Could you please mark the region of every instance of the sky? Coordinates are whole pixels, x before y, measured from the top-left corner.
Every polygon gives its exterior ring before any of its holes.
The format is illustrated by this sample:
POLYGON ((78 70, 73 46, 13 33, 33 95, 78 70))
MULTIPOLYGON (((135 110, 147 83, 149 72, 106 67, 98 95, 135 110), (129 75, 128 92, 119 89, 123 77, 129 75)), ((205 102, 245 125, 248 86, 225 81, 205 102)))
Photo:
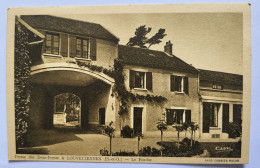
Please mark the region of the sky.
POLYGON ((165 43, 170 40, 173 44, 173 54, 180 58, 189 64, 192 64, 195 68, 226 72, 238 74, 242 74, 243 72, 243 28, 242 13, 168 13, 152 14, 147 13, 143 14, 98 14, 76 15, 58 15, 60 16, 85 21, 96 23, 100 24, 120 39, 119 44, 125 45, 129 40, 129 38, 134 36, 135 29, 141 25, 145 25, 152 28, 152 31, 146 36, 151 38, 160 28, 164 28, 167 34, 159 45, 150 46, 150 49, 163 51, 165 43))

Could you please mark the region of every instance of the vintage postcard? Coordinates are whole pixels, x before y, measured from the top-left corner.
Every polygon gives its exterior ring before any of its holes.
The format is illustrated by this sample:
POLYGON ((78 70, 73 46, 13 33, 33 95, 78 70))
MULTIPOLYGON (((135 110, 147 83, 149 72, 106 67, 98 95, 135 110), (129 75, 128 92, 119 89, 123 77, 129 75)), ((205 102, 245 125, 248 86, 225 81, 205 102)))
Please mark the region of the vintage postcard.
POLYGON ((7 99, 9 160, 40 161, 102 162, 159 163, 211 164, 246 164, 249 159, 249 144, 251 89, 251 5, 246 3, 239 4, 176 4, 154 5, 98 6, 13 8, 8 8, 7 61, 7 99))

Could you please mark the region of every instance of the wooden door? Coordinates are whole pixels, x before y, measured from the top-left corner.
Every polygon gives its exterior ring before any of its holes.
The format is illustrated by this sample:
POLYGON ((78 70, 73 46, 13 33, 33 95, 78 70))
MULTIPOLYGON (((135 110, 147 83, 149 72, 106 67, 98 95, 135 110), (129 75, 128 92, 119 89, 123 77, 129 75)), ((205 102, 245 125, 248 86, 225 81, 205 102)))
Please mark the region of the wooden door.
POLYGON ((142 133, 142 114, 143 108, 138 107, 134 107, 134 117, 133 115, 134 121, 134 132, 135 134, 142 133))

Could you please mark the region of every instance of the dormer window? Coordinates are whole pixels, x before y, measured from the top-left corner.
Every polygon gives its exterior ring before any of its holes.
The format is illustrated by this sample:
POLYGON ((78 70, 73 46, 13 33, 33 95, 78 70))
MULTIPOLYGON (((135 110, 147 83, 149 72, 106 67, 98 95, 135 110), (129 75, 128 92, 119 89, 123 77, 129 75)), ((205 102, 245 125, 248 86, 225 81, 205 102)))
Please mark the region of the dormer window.
POLYGON ((89 57, 89 40, 87 39, 81 38, 77 38, 76 43, 76 57, 80 58, 84 58, 88 59, 89 57))
POLYGON ((45 52, 46 54, 50 54, 59 55, 59 47, 60 39, 59 34, 50 33, 46 33, 45 48, 45 52))
POLYGON ((212 89, 223 90, 223 85, 215 84, 213 84, 212 87, 212 89))

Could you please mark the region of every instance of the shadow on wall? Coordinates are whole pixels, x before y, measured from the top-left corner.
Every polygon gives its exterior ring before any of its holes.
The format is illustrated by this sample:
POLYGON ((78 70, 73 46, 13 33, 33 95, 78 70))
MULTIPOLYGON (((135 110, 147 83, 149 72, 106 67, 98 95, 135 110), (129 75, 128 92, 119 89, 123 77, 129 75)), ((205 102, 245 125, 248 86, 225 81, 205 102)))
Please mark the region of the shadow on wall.
POLYGON ((35 147, 40 146, 51 145, 64 142, 73 141, 83 141, 83 140, 75 135, 76 134, 81 134, 86 132, 86 131, 78 129, 79 128, 54 128, 56 129, 44 130, 31 130, 28 132, 25 144, 25 147, 35 147))

